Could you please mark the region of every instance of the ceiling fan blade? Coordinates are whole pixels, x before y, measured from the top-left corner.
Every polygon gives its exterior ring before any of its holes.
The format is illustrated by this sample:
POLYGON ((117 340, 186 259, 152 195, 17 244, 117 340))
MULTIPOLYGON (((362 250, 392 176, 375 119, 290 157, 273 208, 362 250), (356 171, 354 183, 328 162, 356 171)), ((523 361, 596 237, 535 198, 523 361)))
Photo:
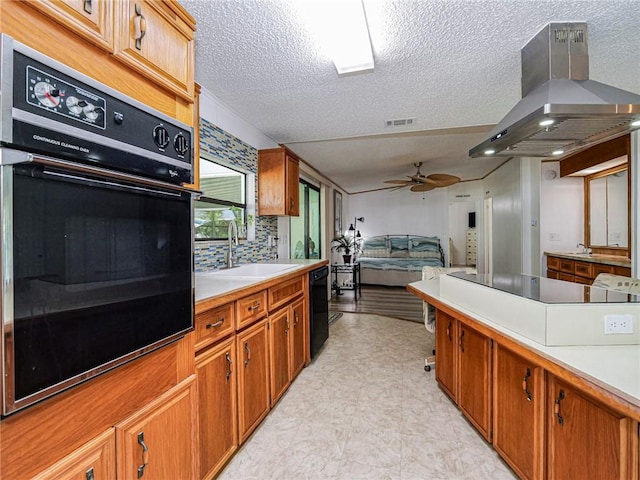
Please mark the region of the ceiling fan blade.
POLYGON ((434 182, 437 186, 442 187, 449 186, 454 184, 460 182, 460 178, 459 177, 447 174, 431 174, 426 178, 434 182))
POLYGON ((437 186, 426 183, 422 183, 424 184, 419 184, 412 186, 410 190, 413 192, 424 192, 432 190, 436 188, 436 187, 437 186))
POLYGON ((383 182, 386 183, 395 184, 399 184, 408 185, 412 183, 413 182, 406 180, 387 180, 383 182))
POLYGON ((396 186, 397 187, 392 187, 391 186, 390 191, 393 191, 408 187, 412 183, 405 183, 407 184, 396 186))

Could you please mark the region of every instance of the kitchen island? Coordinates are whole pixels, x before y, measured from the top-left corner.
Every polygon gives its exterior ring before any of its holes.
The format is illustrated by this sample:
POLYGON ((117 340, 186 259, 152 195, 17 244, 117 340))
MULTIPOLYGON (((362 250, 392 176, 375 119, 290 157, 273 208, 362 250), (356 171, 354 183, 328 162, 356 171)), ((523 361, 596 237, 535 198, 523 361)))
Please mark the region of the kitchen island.
MULTIPOLYGON (((546 345, 548 321, 562 316, 546 316, 546 308, 573 309, 612 311, 621 315, 631 315, 636 334, 638 330, 638 300, 635 296, 623 295, 594 288, 545 278, 521 276, 483 276, 452 274, 435 280, 415 282, 406 288, 436 308, 436 381, 468 419, 521 478, 594 478, 637 479, 639 470, 640 400, 640 346, 633 339, 626 345, 588 345, 588 339, 581 345, 546 345), (530 324, 542 320, 546 323, 539 328, 543 335, 534 339, 537 329, 530 324), (563 288, 569 287, 571 302, 563 303, 563 288), (545 304, 538 295, 542 289, 546 301, 550 294, 556 303, 545 304), (575 295, 574 288, 581 288, 582 295, 575 295), (536 310, 544 312, 541 316, 531 315, 536 310)), ((581 323, 582 316, 573 312, 568 315, 573 318, 575 333, 590 329, 581 323)), ((601 317, 599 327, 605 330, 601 317)))

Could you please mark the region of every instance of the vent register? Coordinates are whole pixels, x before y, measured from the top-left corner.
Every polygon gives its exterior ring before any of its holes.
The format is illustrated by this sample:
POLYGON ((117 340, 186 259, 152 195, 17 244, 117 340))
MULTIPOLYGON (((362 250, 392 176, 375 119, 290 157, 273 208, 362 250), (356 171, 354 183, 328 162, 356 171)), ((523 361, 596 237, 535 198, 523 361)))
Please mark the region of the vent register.
POLYGON ((490 138, 470 150, 469 157, 498 156, 521 156, 548 157, 565 154, 615 137, 628 132, 639 125, 634 123, 640 120, 640 96, 593 80, 589 80, 587 23, 551 23, 538 33, 522 50, 522 99, 500 122, 490 134, 490 138), (539 123, 544 120, 548 121, 545 127, 539 123))

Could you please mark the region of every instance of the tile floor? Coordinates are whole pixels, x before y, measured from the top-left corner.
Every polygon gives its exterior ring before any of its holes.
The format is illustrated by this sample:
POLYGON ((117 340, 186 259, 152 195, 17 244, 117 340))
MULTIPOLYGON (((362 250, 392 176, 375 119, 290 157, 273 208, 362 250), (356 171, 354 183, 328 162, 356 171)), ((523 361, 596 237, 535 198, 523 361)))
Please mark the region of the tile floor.
POLYGON ((346 313, 330 326, 330 338, 321 353, 298 377, 282 399, 220 475, 221 480, 277 479, 282 480, 320 479, 325 480, 434 480, 445 479, 504 480, 517 478, 462 416, 453 404, 436 386, 434 374, 423 371, 424 357, 433 349, 433 338, 421 324, 374 315, 346 313))

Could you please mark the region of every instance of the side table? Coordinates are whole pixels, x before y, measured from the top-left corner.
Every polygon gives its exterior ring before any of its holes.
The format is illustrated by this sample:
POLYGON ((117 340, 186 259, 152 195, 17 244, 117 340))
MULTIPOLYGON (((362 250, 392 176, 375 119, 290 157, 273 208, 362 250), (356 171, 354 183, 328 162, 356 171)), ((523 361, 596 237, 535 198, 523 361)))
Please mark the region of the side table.
POLYGON ((361 294, 360 265, 358 261, 354 263, 346 264, 332 264, 331 267, 332 280, 331 287, 332 291, 336 291, 336 295, 342 295, 342 291, 347 290, 354 290, 354 300, 357 302, 361 294))

